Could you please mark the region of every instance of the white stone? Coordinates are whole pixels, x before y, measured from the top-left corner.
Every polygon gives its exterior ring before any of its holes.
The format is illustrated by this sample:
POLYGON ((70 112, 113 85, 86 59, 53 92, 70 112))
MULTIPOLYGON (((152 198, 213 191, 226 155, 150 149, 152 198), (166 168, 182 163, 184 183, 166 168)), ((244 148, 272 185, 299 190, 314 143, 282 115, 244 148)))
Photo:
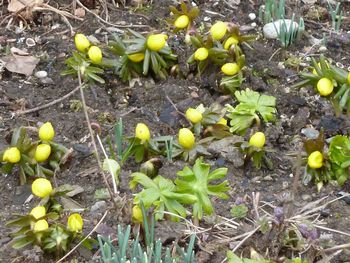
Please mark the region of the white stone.
MULTIPOLYGON (((271 22, 267 24, 263 27, 263 33, 265 37, 266 38, 275 39, 279 38, 278 37, 280 26, 283 22, 284 21, 285 21, 287 28, 288 29, 289 29, 292 22, 290 19, 285 19, 283 20, 277 20, 273 22, 271 22)), ((293 27, 296 28, 298 28, 298 23, 294 21, 293 23, 293 27)))
POLYGON ((253 21, 254 20, 256 19, 256 14, 254 13, 249 13, 248 18, 249 16, 249 19, 253 21))
POLYGON ((251 27, 255 28, 257 25, 254 21, 252 24, 251 22, 251 27))
POLYGON ((39 71, 35 73, 35 77, 40 78, 38 79, 45 78, 46 78, 48 74, 46 71, 39 71))

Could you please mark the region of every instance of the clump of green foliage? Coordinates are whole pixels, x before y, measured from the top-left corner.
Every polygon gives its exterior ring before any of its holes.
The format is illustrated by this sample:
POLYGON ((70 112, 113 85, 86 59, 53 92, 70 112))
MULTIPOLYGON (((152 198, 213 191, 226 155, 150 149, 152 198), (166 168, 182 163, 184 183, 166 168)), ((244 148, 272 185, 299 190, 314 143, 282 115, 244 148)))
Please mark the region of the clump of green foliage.
POLYGON ((257 92, 247 89, 243 91, 236 91, 235 96, 239 104, 234 107, 228 104, 226 106, 228 112, 227 116, 230 120, 230 130, 232 133, 245 134, 246 130, 253 125, 254 121, 258 127, 261 125, 260 115, 264 122, 275 121, 276 115, 276 98, 272 96, 262 95, 257 92))
POLYGON ((196 236, 192 235, 186 250, 177 244, 176 245, 176 250, 177 254, 171 253, 170 247, 164 248, 160 238, 156 240, 155 233, 155 221, 154 217, 151 217, 151 222, 149 222, 144 206, 141 205, 143 220, 143 235, 145 238, 145 248, 140 241, 140 232, 136 233, 136 237, 131 240, 131 227, 129 224, 125 230, 118 224, 118 242, 116 246, 109 237, 105 237, 98 235, 99 246, 101 251, 102 262, 107 263, 128 263, 126 262, 135 263, 154 262, 158 263, 162 262, 169 263, 174 263, 178 262, 191 263, 195 262, 195 254, 193 250, 195 244, 196 236))

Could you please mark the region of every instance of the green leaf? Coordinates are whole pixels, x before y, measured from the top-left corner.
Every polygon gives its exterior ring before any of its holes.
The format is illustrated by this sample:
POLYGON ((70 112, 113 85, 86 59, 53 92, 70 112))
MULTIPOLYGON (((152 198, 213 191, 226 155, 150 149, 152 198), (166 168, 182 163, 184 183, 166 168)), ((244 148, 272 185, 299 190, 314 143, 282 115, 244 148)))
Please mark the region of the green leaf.
POLYGON ((238 205, 234 205, 231 209, 230 211, 232 216, 235 218, 240 219, 242 219, 246 217, 248 212, 248 208, 245 204, 242 204, 238 205))
POLYGON ((175 181, 178 193, 191 194, 197 198, 193 204, 192 211, 193 216, 198 219, 202 219, 203 213, 210 215, 214 210, 211 202, 209 198, 210 195, 216 196, 220 198, 225 198, 228 196, 224 193, 229 189, 227 180, 219 184, 211 184, 210 181, 222 178, 226 176, 227 170, 226 168, 220 168, 210 173, 210 165, 203 162, 201 158, 198 158, 195 163, 192 169, 186 166, 183 170, 177 172, 178 177, 175 181))
POLYGON ((33 243, 35 239, 35 238, 31 236, 32 237, 23 236, 21 237, 19 237, 15 239, 11 242, 11 246, 15 249, 20 249, 24 247, 33 243))
POLYGON ((112 174, 114 179, 117 181, 119 181, 119 175, 121 168, 119 164, 116 160, 110 159, 104 159, 102 167, 103 171, 104 171, 108 172, 112 174))
POLYGON ((272 96, 262 95, 257 92, 248 89, 244 91, 236 91, 235 95, 237 99, 240 103, 234 108, 230 105, 226 105, 226 107, 228 114, 227 116, 231 119, 231 125, 230 132, 236 132, 240 134, 244 134, 247 128, 249 128, 253 124, 254 118, 257 122, 259 126, 260 122, 259 115, 266 122, 273 121, 275 120, 276 108, 276 98, 272 96))

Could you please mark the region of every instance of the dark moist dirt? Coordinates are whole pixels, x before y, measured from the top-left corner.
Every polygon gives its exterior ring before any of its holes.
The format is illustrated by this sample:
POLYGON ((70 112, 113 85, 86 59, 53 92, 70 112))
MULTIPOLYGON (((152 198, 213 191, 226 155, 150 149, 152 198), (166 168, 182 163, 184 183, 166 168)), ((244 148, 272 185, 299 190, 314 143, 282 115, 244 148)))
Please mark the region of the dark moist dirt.
MULTIPOLYGON (((80 100, 79 93, 49 108, 25 115, 12 117, 12 113, 20 109, 29 109, 52 101, 65 95, 77 86, 77 80, 70 77, 63 77, 59 74, 65 67, 64 62, 74 48, 72 39, 66 31, 66 25, 55 15, 36 13, 30 27, 18 34, 14 34, 14 27, 5 29, 3 24, 0 35, 1 47, 27 48, 23 40, 40 36, 41 42, 27 51, 42 58, 35 71, 46 70, 53 84, 43 84, 33 76, 27 78, 4 71, 0 84, 0 149, 6 147, 5 135, 17 126, 37 126, 39 122, 51 121, 55 128, 57 141, 75 150, 72 162, 57 175, 57 184, 79 184, 85 191, 73 199, 87 210, 83 214, 86 234, 95 226, 107 207, 113 207, 109 203, 101 210, 90 212, 90 207, 97 201, 93 198, 95 190, 104 187, 102 177, 97 171, 85 118, 81 109, 71 110, 72 100, 80 100), (51 31, 51 26, 57 23, 61 26, 51 31)), ((286 50, 280 48, 279 42, 261 38, 252 44, 252 50, 244 46, 247 61, 246 80, 242 88, 250 88, 276 97, 278 114, 277 123, 263 127, 266 133, 268 146, 275 150, 269 154, 275 168, 256 170, 250 166, 243 169, 234 168, 231 163, 214 159, 207 160, 215 167, 225 166, 229 167, 228 178, 231 188, 229 200, 224 201, 213 199, 217 215, 230 218, 230 209, 237 198, 253 192, 260 192, 262 200, 279 204, 281 197, 292 191, 295 159, 288 154, 301 151, 302 136, 300 130, 306 127, 324 128, 327 138, 336 134, 349 134, 350 121, 348 116, 336 116, 329 102, 319 97, 311 87, 295 90, 290 88, 292 82, 296 80, 297 69, 292 67, 281 68, 279 63, 305 52, 312 46, 305 35, 302 40, 286 50)), ((105 85, 94 86, 84 90, 91 120, 101 125, 103 138, 113 133, 113 124, 123 116, 125 133, 132 136, 136 123, 145 121, 154 135, 174 134, 187 122, 179 115, 170 115, 173 110, 171 103, 175 103, 180 111, 203 102, 205 106, 219 99, 222 94, 216 93, 212 76, 199 81, 189 74, 187 79, 172 78, 162 81, 142 78, 133 86, 123 84, 112 74, 105 85)), ((30 186, 19 186, 17 173, 0 175, 0 198, 2 205, 0 213, 0 262, 19 262, 24 260, 28 262, 49 262, 54 259, 43 258, 40 250, 28 248, 19 252, 9 247, 11 229, 4 226, 17 213, 28 213, 38 200, 25 201, 30 194, 30 186)), ((236 9, 224 3, 212 1, 200 1, 201 21, 209 17, 211 22, 218 20, 232 21, 240 25, 250 25, 248 14, 257 11, 261 1, 242 1, 236 9), (205 11, 216 11, 217 15, 205 11)), ((168 16, 168 7, 171 1, 154 1, 153 6, 141 8, 141 12, 135 13, 130 10, 114 9, 109 10, 111 21, 137 24, 141 23, 162 31, 166 26, 163 18, 168 16)), ((128 177, 130 173, 138 170, 138 166, 132 161, 123 168, 120 192, 128 200, 123 210, 119 207, 110 211, 99 232, 115 236, 117 224, 130 224, 132 195, 128 187, 128 177)), ((350 206, 340 199, 327 207, 323 215, 328 227, 347 232, 350 227, 350 206)), ((333 199, 339 191, 350 191, 349 183, 342 188, 328 184, 318 194, 315 186, 300 186, 293 201, 294 209, 325 196, 333 199)), ((230 245, 213 238, 210 233, 197 248, 197 262, 222 262, 230 245)), ((348 36, 334 36, 327 43, 326 57, 349 67, 350 46, 348 36)), ((169 243, 175 240, 183 241, 185 226, 168 221, 157 223, 157 233, 162 242, 169 243)), ((90 15, 81 24, 71 20, 76 30, 88 35, 92 34, 103 43, 105 38, 106 27, 90 15)), ((257 233, 239 251, 246 255, 251 247, 262 253, 266 250, 265 243, 271 242, 257 233)), ((307 33, 320 38, 328 21, 328 17, 322 17, 320 21, 306 19, 307 33)), ((172 178, 186 164, 181 161, 170 163, 165 160, 159 174, 172 178)), ((69 259, 77 258, 80 262, 90 262, 94 252, 79 249, 69 259)), ((180 55, 179 61, 185 60, 190 51, 175 40, 169 40, 180 55)), ((331 262, 350 262, 350 252, 346 250, 331 262)), ((333 234, 333 244, 349 243, 349 237, 333 234)), ((346 31, 350 29, 349 20, 345 20, 341 27, 346 31)), ((343 11, 349 16, 349 3, 343 3, 343 11)), ((296 7, 288 1, 287 12, 291 13, 296 7)), ((69 8, 68 1, 58 1, 57 5, 69 8)), ((212 217, 203 221, 203 227, 209 227, 212 217)), ((307 16, 308 8, 301 6, 301 15, 307 16)), ((5 4, 2 8, 3 15, 7 13, 5 4)), ((316 49, 308 53, 319 53, 316 49)), ((140 32, 149 30, 143 27, 140 32)), ((248 33, 256 33, 255 29, 248 33)))

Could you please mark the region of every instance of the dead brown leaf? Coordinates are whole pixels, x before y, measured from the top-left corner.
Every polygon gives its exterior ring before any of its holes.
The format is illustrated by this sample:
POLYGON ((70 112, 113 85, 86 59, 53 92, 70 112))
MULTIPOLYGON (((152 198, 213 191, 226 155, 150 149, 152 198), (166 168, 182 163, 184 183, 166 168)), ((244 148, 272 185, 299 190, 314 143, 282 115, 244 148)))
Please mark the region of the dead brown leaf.
POLYGON ((18 12, 24 9, 25 8, 31 7, 38 4, 42 4, 44 2, 41 0, 11 0, 9 4, 8 5, 8 11, 11 12, 18 12))
POLYGON ((34 56, 30 56, 26 51, 19 49, 15 48, 11 48, 12 55, 0 58, 5 64, 5 68, 11 72, 22 74, 23 74, 27 76, 33 75, 32 74, 36 66, 40 60, 34 56))

